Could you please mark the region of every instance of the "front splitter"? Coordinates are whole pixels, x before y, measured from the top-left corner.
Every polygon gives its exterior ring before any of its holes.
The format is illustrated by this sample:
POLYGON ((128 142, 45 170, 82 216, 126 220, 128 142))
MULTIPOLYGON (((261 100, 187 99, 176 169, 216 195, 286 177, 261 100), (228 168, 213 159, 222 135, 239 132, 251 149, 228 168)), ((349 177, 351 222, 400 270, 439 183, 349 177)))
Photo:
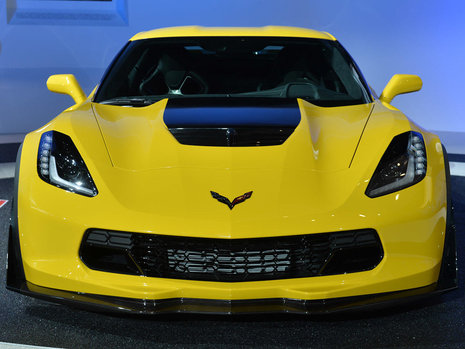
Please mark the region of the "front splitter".
POLYGON ((308 300, 281 298, 235 300, 227 300, 184 298, 174 298, 154 300, 148 299, 139 299, 81 293, 54 289, 35 285, 27 281, 18 288, 12 287, 7 288, 25 295, 49 301, 78 307, 96 311, 142 314, 161 314, 174 313, 243 314, 277 313, 300 314, 326 314, 369 308, 385 307, 394 303, 407 303, 429 295, 445 292, 450 289, 439 289, 436 284, 414 289, 393 292, 320 300, 308 300))

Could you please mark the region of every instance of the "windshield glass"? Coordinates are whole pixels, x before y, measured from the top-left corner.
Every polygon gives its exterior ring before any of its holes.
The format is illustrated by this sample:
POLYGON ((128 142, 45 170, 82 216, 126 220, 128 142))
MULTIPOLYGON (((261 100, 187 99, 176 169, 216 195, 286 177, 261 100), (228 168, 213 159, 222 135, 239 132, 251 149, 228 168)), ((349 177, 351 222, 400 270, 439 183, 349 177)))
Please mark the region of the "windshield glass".
POLYGON ((94 99, 98 103, 141 106, 153 103, 163 98, 202 97, 245 97, 302 98, 321 106, 337 106, 367 103, 371 101, 364 81, 355 64, 339 43, 327 40, 315 39, 265 37, 193 37, 191 38, 162 38, 133 41, 128 44, 106 73, 94 99))

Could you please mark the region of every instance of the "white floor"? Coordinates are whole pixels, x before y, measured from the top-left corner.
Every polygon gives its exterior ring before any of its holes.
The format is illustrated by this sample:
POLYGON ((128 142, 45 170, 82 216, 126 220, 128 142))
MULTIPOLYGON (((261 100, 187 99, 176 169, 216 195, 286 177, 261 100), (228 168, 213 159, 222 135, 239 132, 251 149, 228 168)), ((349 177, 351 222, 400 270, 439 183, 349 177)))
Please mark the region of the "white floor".
POLYGON ((465 176, 465 163, 463 162, 450 162, 450 169, 451 175, 456 176, 465 176))
POLYGON ((11 163, 1 163, 0 166, 0 179, 9 178, 10 178, 14 177, 15 167, 15 163, 13 162, 11 163))
POLYGON ((4 342, 0 342, 0 349, 47 349, 50 347, 37 346, 33 346, 21 344, 9 343, 4 342))

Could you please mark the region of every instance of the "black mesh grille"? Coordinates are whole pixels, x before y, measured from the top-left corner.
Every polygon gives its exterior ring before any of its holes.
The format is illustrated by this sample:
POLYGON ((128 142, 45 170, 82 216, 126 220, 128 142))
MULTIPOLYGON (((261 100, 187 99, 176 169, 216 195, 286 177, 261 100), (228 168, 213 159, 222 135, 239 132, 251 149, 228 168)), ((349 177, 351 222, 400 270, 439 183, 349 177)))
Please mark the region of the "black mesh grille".
POLYGON ((201 128, 185 127, 174 127, 169 129, 179 143, 187 145, 216 146, 262 146, 279 145, 285 142, 287 138, 291 135, 296 127, 205 127, 201 128))
POLYGON ((80 251, 81 259, 89 268, 103 271, 166 278, 230 282, 266 280, 318 276, 355 272, 373 269, 383 259, 383 250, 376 231, 371 229, 294 236, 241 239, 220 239, 198 238, 120 232, 92 229, 85 234, 80 251))

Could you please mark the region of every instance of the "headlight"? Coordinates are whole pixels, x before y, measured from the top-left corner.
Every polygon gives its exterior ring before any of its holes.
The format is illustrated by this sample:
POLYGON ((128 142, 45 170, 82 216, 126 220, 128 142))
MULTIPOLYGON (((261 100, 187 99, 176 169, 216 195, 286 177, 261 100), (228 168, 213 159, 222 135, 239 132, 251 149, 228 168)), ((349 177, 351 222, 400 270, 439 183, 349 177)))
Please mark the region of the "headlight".
POLYGON ((96 196, 98 192, 90 174, 83 160, 74 144, 69 136, 56 131, 49 131, 42 134, 39 147, 37 164, 39 177, 46 182, 69 191, 91 197, 96 196))
POLYGON ((426 176, 427 165, 426 150, 424 141, 422 135, 417 132, 411 131, 395 136, 385 152, 372 177, 365 193, 371 198, 376 197, 394 192, 420 182, 426 176))

